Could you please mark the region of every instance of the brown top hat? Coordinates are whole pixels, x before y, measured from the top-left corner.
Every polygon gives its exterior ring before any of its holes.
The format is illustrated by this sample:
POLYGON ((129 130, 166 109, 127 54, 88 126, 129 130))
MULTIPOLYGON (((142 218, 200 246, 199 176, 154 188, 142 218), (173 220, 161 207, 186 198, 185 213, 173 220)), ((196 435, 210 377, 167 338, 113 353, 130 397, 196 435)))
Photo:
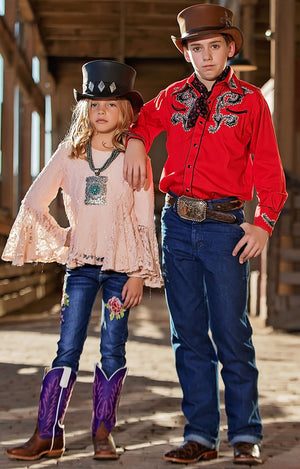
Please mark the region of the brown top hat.
POLYGON ((202 38, 216 34, 227 34, 231 36, 235 43, 235 51, 234 55, 238 54, 242 47, 243 43, 243 36, 239 28, 232 26, 232 19, 233 15, 232 11, 219 5, 209 4, 197 4, 184 9, 178 14, 177 19, 180 29, 181 37, 170 36, 174 43, 179 50, 183 53, 183 45, 186 40, 202 38))
POLYGON ((131 102, 134 112, 138 112, 143 104, 143 99, 141 94, 137 91, 133 90, 136 74, 135 69, 123 63, 109 60, 97 60, 86 63, 82 67, 83 82, 82 87, 82 93, 74 89, 74 96, 76 101, 79 101, 83 99, 105 99, 126 98, 131 102))

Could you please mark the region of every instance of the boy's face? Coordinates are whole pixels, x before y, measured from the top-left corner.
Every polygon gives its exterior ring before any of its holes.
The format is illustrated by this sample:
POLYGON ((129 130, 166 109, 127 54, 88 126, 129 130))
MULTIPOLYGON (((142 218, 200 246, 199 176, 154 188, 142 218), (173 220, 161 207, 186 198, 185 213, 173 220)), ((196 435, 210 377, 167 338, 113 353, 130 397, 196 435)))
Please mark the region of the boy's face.
POLYGON ((225 67, 227 62, 227 59, 233 56, 235 51, 235 44, 233 41, 227 44, 225 38, 220 34, 203 39, 189 40, 184 48, 184 56, 187 62, 191 63, 199 80, 206 85, 209 91, 214 83, 217 77, 221 74, 225 67))

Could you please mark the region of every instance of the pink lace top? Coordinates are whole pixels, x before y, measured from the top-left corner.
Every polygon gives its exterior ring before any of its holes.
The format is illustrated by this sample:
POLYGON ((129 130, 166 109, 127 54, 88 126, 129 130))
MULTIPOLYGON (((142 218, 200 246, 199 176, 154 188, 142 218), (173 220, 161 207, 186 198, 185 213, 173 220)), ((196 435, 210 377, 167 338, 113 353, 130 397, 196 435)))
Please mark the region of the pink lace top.
MULTIPOLYGON (((146 286, 160 287, 162 283, 154 221, 154 202, 152 176, 148 181, 148 188, 134 192, 123 178, 123 166, 124 154, 120 153, 108 168, 100 174, 107 176, 106 205, 85 205, 86 177, 94 175, 85 159, 73 159, 69 157, 70 150, 65 144, 61 144, 49 162, 33 183, 23 200, 1 258, 15 265, 22 265, 27 262, 58 262, 72 268, 85 264, 102 265, 102 269, 124 272, 131 276, 143 277, 146 286), (69 224, 68 228, 61 227, 49 211, 49 205, 56 196, 59 188, 62 188, 65 209, 69 224), (66 244, 67 232, 70 231, 70 241, 66 244)), ((110 152, 91 149, 95 168, 101 167, 110 155, 110 152)), ((147 166, 151 176, 150 159, 147 166)))

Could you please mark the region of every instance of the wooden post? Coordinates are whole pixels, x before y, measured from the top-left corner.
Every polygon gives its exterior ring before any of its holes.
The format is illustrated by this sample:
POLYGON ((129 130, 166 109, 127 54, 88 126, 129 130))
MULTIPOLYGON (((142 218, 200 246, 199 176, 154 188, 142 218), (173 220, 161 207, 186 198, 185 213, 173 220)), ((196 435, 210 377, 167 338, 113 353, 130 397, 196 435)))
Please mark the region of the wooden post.
POLYGON ((13 176, 14 172, 13 167, 14 143, 14 135, 13 131, 14 127, 14 102, 15 80, 15 70, 13 66, 11 66, 4 62, 4 85, 5 95, 2 106, 2 135, 6 137, 2 139, 2 178, 1 193, 2 207, 7 208, 12 218, 14 215, 14 183, 13 176))
POLYGON ((273 33, 271 40, 271 56, 272 64, 271 69, 274 73, 274 123, 280 152, 284 168, 294 175, 296 168, 295 137, 295 117, 293 112, 295 101, 295 0, 287 0, 285 3, 280 0, 271 0, 271 29, 273 33))

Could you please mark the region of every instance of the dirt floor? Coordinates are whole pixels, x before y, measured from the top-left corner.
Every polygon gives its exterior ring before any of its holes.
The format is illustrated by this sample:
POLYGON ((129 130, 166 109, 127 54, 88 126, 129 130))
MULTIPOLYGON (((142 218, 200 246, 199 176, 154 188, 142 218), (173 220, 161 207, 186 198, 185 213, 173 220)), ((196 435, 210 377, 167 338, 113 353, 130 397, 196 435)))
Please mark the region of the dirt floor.
MULTIPOLYGON (((3 453, 5 448, 23 442, 31 436, 35 423, 43 368, 50 363, 55 353, 59 330, 59 303, 51 308, 45 306, 44 312, 37 316, 29 311, 24 315, 0 317, 0 395, 1 401, 0 420, 0 441, 1 445, 0 468, 10 469, 55 467, 70 468, 111 468, 164 469, 186 467, 165 462, 162 458, 163 452, 182 442, 182 431, 185 422, 181 412, 181 393, 174 366, 173 352, 170 345, 168 314, 163 293, 146 290, 143 304, 131 312, 130 335, 127 348, 128 375, 122 391, 118 415, 118 424, 113 433, 121 455, 118 461, 103 462, 92 460, 93 451, 90 430, 92 407, 92 388, 94 363, 99 360, 99 301, 94 310, 76 384, 65 420, 66 436, 66 453, 61 459, 44 459, 30 462, 9 460, 3 453)), ((300 469, 300 358, 299 354, 300 334, 290 334, 265 327, 259 319, 253 317, 254 337, 259 371, 260 409, 264 424, 263 456, 266 461, 264 465, 265 469, 300 469)), ((222 413, 220 455, 217 460, 189 465, 189 469, 198 468, 233 469, 232 450, 227 441, 225 412, 223 402, 223 385, 220 386, 222 413)))

